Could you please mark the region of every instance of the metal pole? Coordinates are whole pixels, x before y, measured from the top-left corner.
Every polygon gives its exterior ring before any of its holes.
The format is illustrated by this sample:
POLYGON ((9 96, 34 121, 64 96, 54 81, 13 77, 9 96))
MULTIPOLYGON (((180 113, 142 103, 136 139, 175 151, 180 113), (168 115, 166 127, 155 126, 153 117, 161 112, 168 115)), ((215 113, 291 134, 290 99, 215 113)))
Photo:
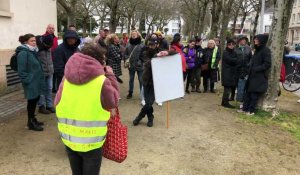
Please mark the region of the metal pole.
POLYGON ((259 30, 260 34, 262 34, 264 33, 264 19, 265 5, 265 0, 262 0, 261 14, 260 17, 261 17, 260 24, 260 32, 259 30))

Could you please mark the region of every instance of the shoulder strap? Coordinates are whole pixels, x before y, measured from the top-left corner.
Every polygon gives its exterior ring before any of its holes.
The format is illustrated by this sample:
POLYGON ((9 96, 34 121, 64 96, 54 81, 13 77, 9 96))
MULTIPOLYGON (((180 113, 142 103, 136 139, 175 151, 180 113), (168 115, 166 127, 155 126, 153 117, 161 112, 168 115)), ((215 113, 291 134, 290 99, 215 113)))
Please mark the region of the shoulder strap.
POLYGON ((130 60, 132 55, 138 45, 136 45, 132 51, 129 56, 129 62, 130 60))

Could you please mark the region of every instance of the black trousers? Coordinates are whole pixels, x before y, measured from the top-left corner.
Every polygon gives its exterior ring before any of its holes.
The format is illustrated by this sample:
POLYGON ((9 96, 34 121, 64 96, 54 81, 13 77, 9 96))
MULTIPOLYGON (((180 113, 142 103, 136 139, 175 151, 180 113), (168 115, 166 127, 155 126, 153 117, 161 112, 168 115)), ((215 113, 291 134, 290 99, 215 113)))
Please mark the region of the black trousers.
POLYGON ((222 100, 222 104, 229 104, 229 99, 230 93, 232 96, 232 89, 234 89, 234 87, 228 86, 224 86, 224 88, 222 100))
POLYGON ((56 78, 53 78, 53 87, 52 92, 56 93, 58 90, 61 82, 63 78, 63 75, 57 74, 55 74, 52 76, 56 78))
POLYGON ((28 115, 28 119, 33 118, 34 118, 36 107, 40 97, 39 95, 38 97, 33 99, 29 99, 27 102, 27 109, 28 115))
POLYGON ((186 80, 187 78, 186 86, 186 90, 189 90, 189 87, 191 84, 192 88, 195 88, 195 78, 194 80, 195 76, 195 69, 187 69, 186 72, 186 80))
POLYGON ((91 151, 85 152, 80 152, 74 151, 67 147, 66 146, 66 151, 68 156, 72 171, 72 175, 98 175, 100 174, 100 170, 102 159, 102 148, 99 148, 91 151))
POLYGON ((201 88, 200 87, 201 81, 201 69, 202 68, 199 67, 195 68, 194 73, 195 71, 194 76, 196 88, 197 89, 201 88))
POLYGON ((153 104, 155 100, 154 87, 151 85, 147 86, 143 86, 144 90, 145 105, 144 105, 139 114, 139 117, 143 118, 146 114, 147 115, 149 119, 150 116, 153 116, 153 104))
POLYGON ((243 107, 243 111, 249 112, 251 113, 255 112, 258 101, 261 94, 262 93, 251 92, 247 92, 244 98, 243 107))
POLYGON ((210 86, 209 86, 211 91, 215 90, 214 89, 214 82, 212 81, 211 80, 208 76, 204 76, 203 79, 204 92, 205 91, 209 90, 208 89, 208 84, 210 84, 210 86))

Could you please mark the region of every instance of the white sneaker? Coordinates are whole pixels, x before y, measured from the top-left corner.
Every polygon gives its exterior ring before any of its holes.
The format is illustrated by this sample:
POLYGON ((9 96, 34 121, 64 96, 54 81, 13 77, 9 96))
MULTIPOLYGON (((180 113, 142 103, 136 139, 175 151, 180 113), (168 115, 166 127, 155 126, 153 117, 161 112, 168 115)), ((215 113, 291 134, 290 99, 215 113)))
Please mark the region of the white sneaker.
POLYGON ((158 106, 162 106, 164 104, 160 103, 157 103, 158 106))
POLYGON ((300 103, 300 99, 296 102, 299 103, 300 103))
POLYGON ((247 112, 246 115, 249 116, 255 115, 255 113, 253 112, 247 112))
POLYGON ((141 103, 142 106, 145 106, 145 100, 142 100, 141 103))
POLYGON ((243 109, 243 104, 240 104, 239 108, 240 106, 240 109, 243 109))

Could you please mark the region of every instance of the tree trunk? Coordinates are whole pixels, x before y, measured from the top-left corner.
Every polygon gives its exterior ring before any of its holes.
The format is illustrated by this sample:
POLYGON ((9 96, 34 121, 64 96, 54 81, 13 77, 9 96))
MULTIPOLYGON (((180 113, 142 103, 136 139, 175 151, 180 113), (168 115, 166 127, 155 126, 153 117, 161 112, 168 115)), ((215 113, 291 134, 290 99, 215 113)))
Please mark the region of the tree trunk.
POLYGON ((254 25, 252 35, 250 36, 251 42, 254 36, 255 36, 257 31, 258 21, 260 13, 261 12, 257 11, 254 22, 254 25))
POLYGON ((221 22, 222 26, 221 25, 220 39, 220 43, 221 59, 223 56, 223 52, 225 48, 226 32, 227 31, 230 18, 230 13, 232 9, 232 5, 231 4, 235 1, 233 0, 228 0, 228 2, 224 2, 223 0, 224 5, 223 3, 223 9, 221 18, 221 22))
POLYGON ((203 33, 204 25, 204 21, 206 14, 207 7, 208 5, 208 1, 206 1, 205 3, 204 1, 202 12, 201 10, 201 15, 200 19, 199 28, 200 38, 202 33, 203 33))
POLYGON ((268 76, 269 84, 267 93, 262 97, 262 110, 273 111, 273 114, 276 114, 277 105, 278 91, 278 79, 279 81, 283 53, 284 49, 284 42, 286 38, 293 6, 295 0, 285 0, 287 1, 276 0, 275 3, 273 19, 270 35, 269 36, 268 45, 271 51, 272 65, 268 76))
POLYGON ((116 30, 118 23, 118 12, 119 0, 112 0, 111 6, 110 7, 111 11, 110 16, 110 29, 111 33, 115 33, 116 31, 116 30))
POLYGON ((241 22, 241 26, 240 33, 241 33, 244 27, 245 19, 246 21, 247 13, 245 12, 243 12, 243 17, 241 22))
POLYGON ((213 0, 213 4, 211 13, 212 17, 211 24, 211 29, 210 33, 209 38, 212 39, 218 36, 219 22, 220 11, 222 10, 222 4, 221 2, 217 0, 213 0))
POLYGON ((232 35, 236 34, 235 33, 235 30, 238 17, 240 9, 239 7, 237 10, 236 8, 236 11, 234 15, 233 24, 232 31, 232 35))
POLYGON ((145 16, 144 12, 141 16, 139 26, 139 32, 141 33, 145 32, 145 22, 146 24, 145 20, 145 16))

